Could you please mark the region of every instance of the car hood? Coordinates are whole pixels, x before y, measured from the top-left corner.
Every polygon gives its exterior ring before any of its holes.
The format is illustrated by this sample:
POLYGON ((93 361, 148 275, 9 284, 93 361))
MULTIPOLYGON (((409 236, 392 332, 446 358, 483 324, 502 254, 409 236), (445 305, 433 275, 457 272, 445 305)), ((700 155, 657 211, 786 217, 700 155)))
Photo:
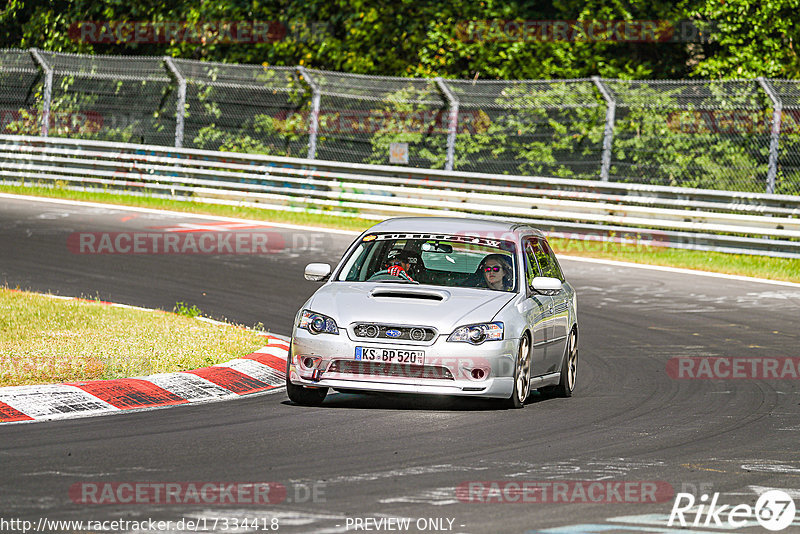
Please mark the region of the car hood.
POLYGON ((449 333, 459 326, 490 321, 517 293, 512 293, 469 288, 450 288, 420 285, 388 283, 364 283, 333 282, 321 287, 306 306, 311 310, 334 318, 340 327, 346 327, 352 323, 365 321, 378 323, 432 326, 442 334, 449 333))

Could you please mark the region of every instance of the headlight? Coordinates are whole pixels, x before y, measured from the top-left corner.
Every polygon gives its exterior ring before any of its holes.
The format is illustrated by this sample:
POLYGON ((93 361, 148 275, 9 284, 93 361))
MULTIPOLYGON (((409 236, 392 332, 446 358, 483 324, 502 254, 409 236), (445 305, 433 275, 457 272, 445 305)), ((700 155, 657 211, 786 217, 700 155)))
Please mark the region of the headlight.
POLYGON ((503 340, 504 326, 502 322, 494 322, 492 323, 486 323, 463 326, 458 328, 448 337, 448 341, 453 342, 467 342, 474 345, 478 345, 486 341, 503 340))
POLYGON ((334 334, 338 334, 338 328, 334 319, 324 315, 307 310, 303 310, 300 316, 299 328, 305 329, 313 334, 325 333, 334 334))

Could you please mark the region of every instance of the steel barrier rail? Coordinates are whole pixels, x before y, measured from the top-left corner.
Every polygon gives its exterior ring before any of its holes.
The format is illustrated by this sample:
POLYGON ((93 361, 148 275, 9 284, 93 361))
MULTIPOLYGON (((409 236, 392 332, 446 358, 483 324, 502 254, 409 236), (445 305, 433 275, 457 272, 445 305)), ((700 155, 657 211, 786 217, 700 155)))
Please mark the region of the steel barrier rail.
MULTIPOLYGON (((619 202, 621 197, 583 192, 575 193, 529 188, 460 183, 447 183, 447 188, 451 190, 458 189, 467 190, 474 194, 484 191, 506 194, 524 194, 528 197, 541 197, 536 201, 540 204, 562 207, 576 204, 562 202, 558 200, 573 198, 583 200, 594 200, 597 204, 594 209, 599 213, 615 211, 614 203, 619 202), (549 194, 557 199, 545 197, 549 194), (611 202, 605 205, 599 201, 611 202)), ((109 160, 72 158, 58 156, 69 152, 62 149, 48 151, 54 156, 40 155, 44 150, 40 147, 18 147, 14 149, 30 154, 29 162, 37 161, 66 164, 75 167, 82 163, 91 166, 106 166, 118 169, 122 167, 141 170, 142 158, 136 155, 133 162, 123 162, 118 159, 109 160)), ((649 198, 643 202, 642 197, 632 197, 630 202, 626 202, 628 212, 646 215, 654 213, 650 208, 660 205, 671 206, 682 206, 684 210, 657 212, 662 216, 671 213, 676 217, 684 219, 687 215, 686 207, 701 209, 719 209, 720 204, 700 201, 649 198)), ((379 182, 394 183, 393 179, 358 175, 289 169, 282 169, 280 174, 321 177, 347 182, 348 178, 357 182, 379 182)), ((757 212, 763 214, 792 216, 800 214, 798 208, 786 208, 730 203, 730 211, 746 213, 757 212)), ((147 170, 158 175, 159 171, 172 172, 176 164, 199 166, 204 163, 171 158, 154 158, 149 156, 144 160, 148 163, 147 170), (154 162, 168 162, 169 166, 155 164, 154 162)), ((253 171, 255 167, 223 163, 213 163, 214 170, 196 169, 193 174, 219 175, 219 168, 253 171)), ((406 179, 403 184, 428 187, 434 184, 429 180, 406 179)), ((758 220, 766 227, 773 226, 774 218, 749 218, 756 225, 758 220)), ((97 152, 81 152, 81 156, 97 158, 102 157, 107 153, 97 152)), ((263 179, 264 175, 248 175, 243 172, 233 176, 263 179)), ((730 218, 729 215, 710 214, 710 218, 719 220, 730 218)), ((275 168, 256 169, 261 172, 274 174, 275 168)), ((1 152, 10 145, 0 145, 1 152)), ((289 176, 283 180, 293 181, 289 176)), ((583 210, 587 204, 582 201, 583 210)))
MULTIPOLYGON (((197 167, 193 174, 218 176, 221 169, 243 171, 235 177, 251 177, 264 180, 264 175, 246 175, 255 171, 273 174, 277 171, 270 166, 257 169, 252 165, 248 165, 214 162, 211 170, 202 169, 209 164, 202 161, 147 156, 143 158, 136 156, 133 162, 99 158, 107 157, 108 153, 81 151, 82 158, 69 157, 75 152, 63 149, 46 150, 46 147, 35 147, 23 146, 14 149, 30 154, 29 161, 64 163, 75 166, 81 162, 91 166, 137 169, 143 162, 147 162, 147 169, 155 173, 173 171, 176 164, 188 167, 197 167)), ((429 187, 436 185, 444 185, 450 190, 462 190, 477 194, 483 192, 511 195, 522 194, 529 198, 537 198, 538 204, 564 206, 569 203, 558 203, 559 199, 584 201, 592 200, 598 203, 594 210, 599 213, 614 211, 614 206, 600 203, 620 203, 620 196, 576 191, 545 190, 528 187, 465 183, 459 183, 413 179, 405 179, 403 185, 429 187)), ((661 207, 683 207, 675 215, 681 219, 687 216, 686 208, 717 210, 721 208, 720 203, 674 198, 623 197, 629 212, 646 215, 654 213, 650 208, 661 207)), ((329 178, 333 181, 364 183, 396 183, 395 178, 287 168, 279 170, 281 175, 287 175, 283 180, 292 181, 291 175, 321 178, 329 178)), ((726 207, 729 212, 748 214, 752 213, 791 216, 800 215, 800 209, 747 204, 730 203, 726 207)), ((760 219, 768 227, 774 223, 773 218, 760 219)), ((10 145, 0 145, 1 153, 10 145)), ((720 219, 725 218, 713 215, 710 217, 720 219)))
POLYGON ((344 163, 258 155, 59 138, 0 136, 0 178, 8 182, 31 181, 66 183, 73 187, 99 187, 137 191, 184 198, 202 198, 217 202, 378 218, 405 214, 475 216, 527 221, 558 235, 630 242, 645 240, 665 246, 792 257, 800 257, 800 197, 551 178, 481 174, 344 163))
MULTIPOLYGON (((723 207, 734 210, 749 212, 755 211, 763 213, 766 212, 783 212, 783 214, 793 215, 797 213, 797 208, 772 208, 768 205, 764 205, 764 199, 758 197, 768 197, 767 195, 747 194, 743 197, 741 193, 726 194, 734 199, 723 207), (750 201, 754 199, 758 202, 756 205, 751 202, 744 203, 742 199, 746 197, 750 201)), ((789 197, 781 196, 779 201, 785 205, 787 197, 790 201, 794 201, 798 197, 789 197)), ((633 198, 628 196, 624 200, 629 203, 632 201, 639 204, 640 197, 633 198)), ((137 162, 143 160, 151 160, 151 157, 138 155, 135 159, 137 162)), ((692 204, 697 204, 689 200, 683 200, 679 199, 677 200, 681 205, 692 204)), ((677 188, 668 188, 673 190, 677 189, 680 196, 685 196, 686 189, 677 188)), ((588 194, 584 192, 577 196, 585 198, 598 196, 590 193, 588 194)), ((322 172, 299 171, 305 174, 312 174, 318 176, 322 176, 322 172)), ((660 203, 659 199, 652 199, 647 199, 647 204, 653 204, 660 203)), ((563 191, 555 191, 556 195, 561 197, 570 196, 568 191, 566 196, 563 191)), ((183 165, 197 164, 189 160, 181 159, 183 165)), ((467 184, 467 187, 473 189, 477 187, 480 188, 482 184, 467 184)), ((576 181, 584 187, 588 184, 591 185, 591 182, 581 181, 576 181)), ((676 199, 661 199, 668 203, 676 203, 676 199)), ((605 200, 621 200, 619 196, 613 198, 606 196, 605 200)), ((712 193, 717 195, 720 193, 715 191, 711 192, 700 190, 703 193, 712 193)), ((712 208, 720 204, 711 205, 707 204, 703 207, 712 208)), ((450 189, 459 184, 451 183, 449 183, 450 189)), ((426 179, 424 184, 428 185, 432 182, 426 179)), ((360 180, 366 178, 362 175, 358 175, 360 180)), ((295 162, 308 163, 301 160, 295 160, 295 162)), ((216 167, 226 164, 215 164, 212 166, 216 167)), ((531 180, 541 180, 543 179, 533 177, 531 180)), ((226 159, 230 158, 230 154, 226 153, 226 159)), ((177 162, 174 160, 170 162, 174 165, 177 162)), ((504 176, 493 178, 510 178, 504 176)), ((537 191, 529 189, 532 193, 536 193, 537 191)), ((252 169, 252 164, 246 167, 252 169)), ((392 169, 396 174, 398 169, 392 169)), ((519 177, 509 177, 513 179, 518 179, 519 177)), ((292 172, 291 168, 285 170, 292 172)), ((767 201, 774 200, 767 198, 767 201)), ((554 193, 551 189, 549 193, 554 193)), ((523 178, 528 179, 528 177, 521 177, 523 178)), ((115 158, 118 155, 114 154, 115 158)), ((694 190, 687 190, 691 192, 694 190)), ((561 182, 565 182, 563 179, 561 182)))
MULTIPOLYGON (((566 220, 579 219, 596 223, 611 223, 668 229, 697 230, 745 234, 756 232, 773 237, 800 238, 800 219, 770 217, 710 212, 691 213, 684 210, 651 208, 535 198, 450 191, 356 183, 347 184, 310 180, 301 181, 284 176, 281 182, 316 186, 327 189, 302 189, 304 197, 352 202, 364 201, 392 206, 410 206, 444 209, 458 211, 468 206, 471 212, 488 214, 498 213, 510 216, 522 216, 535 220, 544 218, 566 220)), ((79 176, 71 176, 64 166, 72 161, 85 163, 90 160, 59 158, 55 165, 5 163, 0 175, 17 176, 33 179, 40 175, 49 179, 71 182, 87 182, 87 177, 110 180, 106 185, 129 185, 160 182, 176 185, 187 184, 205 188, 245 189, 254 192, 286 193, 286 187, 262 185, 247 187, 221 180, 163 176, 140 171, 164 171, 167 167, 147 165, 136 172, 117 170, 99 170, 83 167, 71 170, 79 176)), ((236 173, 233 177, 250 180, 262 180, 263 176, 253 173, 236 173)), ((215 173, 205 170, 194 172, 209 177, 215 173)))
MULTIPOLYGON (((679 201, 679 205, 693 207, 691 203, 706 201, 711 203, 704 208, 765 213, 775 209, 790 215, 800 213, 800 202, 797 196, 675 187, 528 176, 497 175, 478 173, 468 173, 387 166, 356 164, 252 154, 185 149, 148 145, 124 144, 128 151, 138 152, 137 161, 155 161, 160 159, 174 164, 178 158, 183 166, 204 165, 211 161, 219 161, 221 165, 228 165, 231 160, 245 161, 244 166, 248 168, 260 163, 269 167, 282 166, 286 168, 311 169, 316 171, 301 171, 307 174, 322 175, 321 169, 333 170, 338 177, 343 172, 354 174, 362 178, 366 175, 373 178, 418 177, 429 183, 434 180, 452 185, 469 178, 470 188, 484 183, 503 184, 521 184, 528 190, 538 183, 551 195, 592 197, 592 195, 605 194, 612 200, 646 204, 656 204, 679 201), (169 155, 166 159, 151 156, 155 153, 169 155), (206 159, 205 163, 196 158, 206 159)), ((21 149, 20 142, 26 142, 29 150, 43 150, 53 154, 57 149, 51 145, 62 145, 68 148, 65 153, 74 154, 74 147, 80 147, 81 153, 96 154, 103 152, 114 152, 112 159, 121 152, 122 143, 61 138, 48 138, 25 136, 0 136, 0 143, 9 142, 21 149), (89 145, 95 150, 84 150, 89 145)))

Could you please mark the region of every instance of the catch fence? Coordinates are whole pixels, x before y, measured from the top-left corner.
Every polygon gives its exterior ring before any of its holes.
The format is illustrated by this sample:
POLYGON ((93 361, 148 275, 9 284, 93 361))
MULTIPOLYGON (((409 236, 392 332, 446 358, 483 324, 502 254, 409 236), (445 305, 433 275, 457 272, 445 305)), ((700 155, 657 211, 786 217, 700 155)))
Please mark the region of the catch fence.
POLYGON ((393 164, 415 168, 516 175, 529 175, 737 191, 800 195, 800 80, 755 79, 743 80, 626 80, 595 78, 562 80, 468 80, 378 77, 293 67, 227 64, 160 57, 75 55, 33 50, 0 50, 0 134, 66 137, 370 164, 393 164))

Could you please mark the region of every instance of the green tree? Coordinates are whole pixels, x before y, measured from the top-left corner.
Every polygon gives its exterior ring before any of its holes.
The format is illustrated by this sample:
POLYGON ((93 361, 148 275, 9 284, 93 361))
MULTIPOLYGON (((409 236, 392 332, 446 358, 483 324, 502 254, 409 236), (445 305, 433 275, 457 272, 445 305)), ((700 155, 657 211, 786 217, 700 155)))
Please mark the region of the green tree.
POLYGON ((734 1, 706 0, 689 12, 689 16, 707 25, 711 39, 710 43, 696 48, 693 59, 694 65, 690 74, 698 77, 721 78, 750 78, 758 76, 795 79, 800 77, 800 60, 798 48, 800 37, 800 0, 764 0, 756 1, 738 0, 734 1))
POLYGON ((691 51, 685 42, 584 42, 520 39, 510 36, 472 40, 465 30, 471 23, 500 26, 506 21, 570 20, 678 20, 699 7, 699 0, 670 3, 635 3, 631 7, 614 0, 531 3, 490 0, 464 3, 454 0, 400 0, 379 6, 363 0, 309 0, 305 2, 208 0, 199 3, 183 0, 166 4, 152 0, 125 2, 118 0, 10 0, 0 14, 0 40, 4 47, 37 47, 51 51, 105 54, 170 55, 182 58, 276 65, 296 65, 374 75, 419 76, 438 75, 448 77, 491 79, 550 78, 580 77, 598 74, 611 77, 679 77, 689 74, 691 51), (149 43, 121 42, 92 43, 82 39, 77 27, 83 21, 173 22, 184 21, 190 26, 223 21, 270 21, 279 23, 283 31, 275 33, 271 42, 250 42, 228 43, 212 38, 149 43))

